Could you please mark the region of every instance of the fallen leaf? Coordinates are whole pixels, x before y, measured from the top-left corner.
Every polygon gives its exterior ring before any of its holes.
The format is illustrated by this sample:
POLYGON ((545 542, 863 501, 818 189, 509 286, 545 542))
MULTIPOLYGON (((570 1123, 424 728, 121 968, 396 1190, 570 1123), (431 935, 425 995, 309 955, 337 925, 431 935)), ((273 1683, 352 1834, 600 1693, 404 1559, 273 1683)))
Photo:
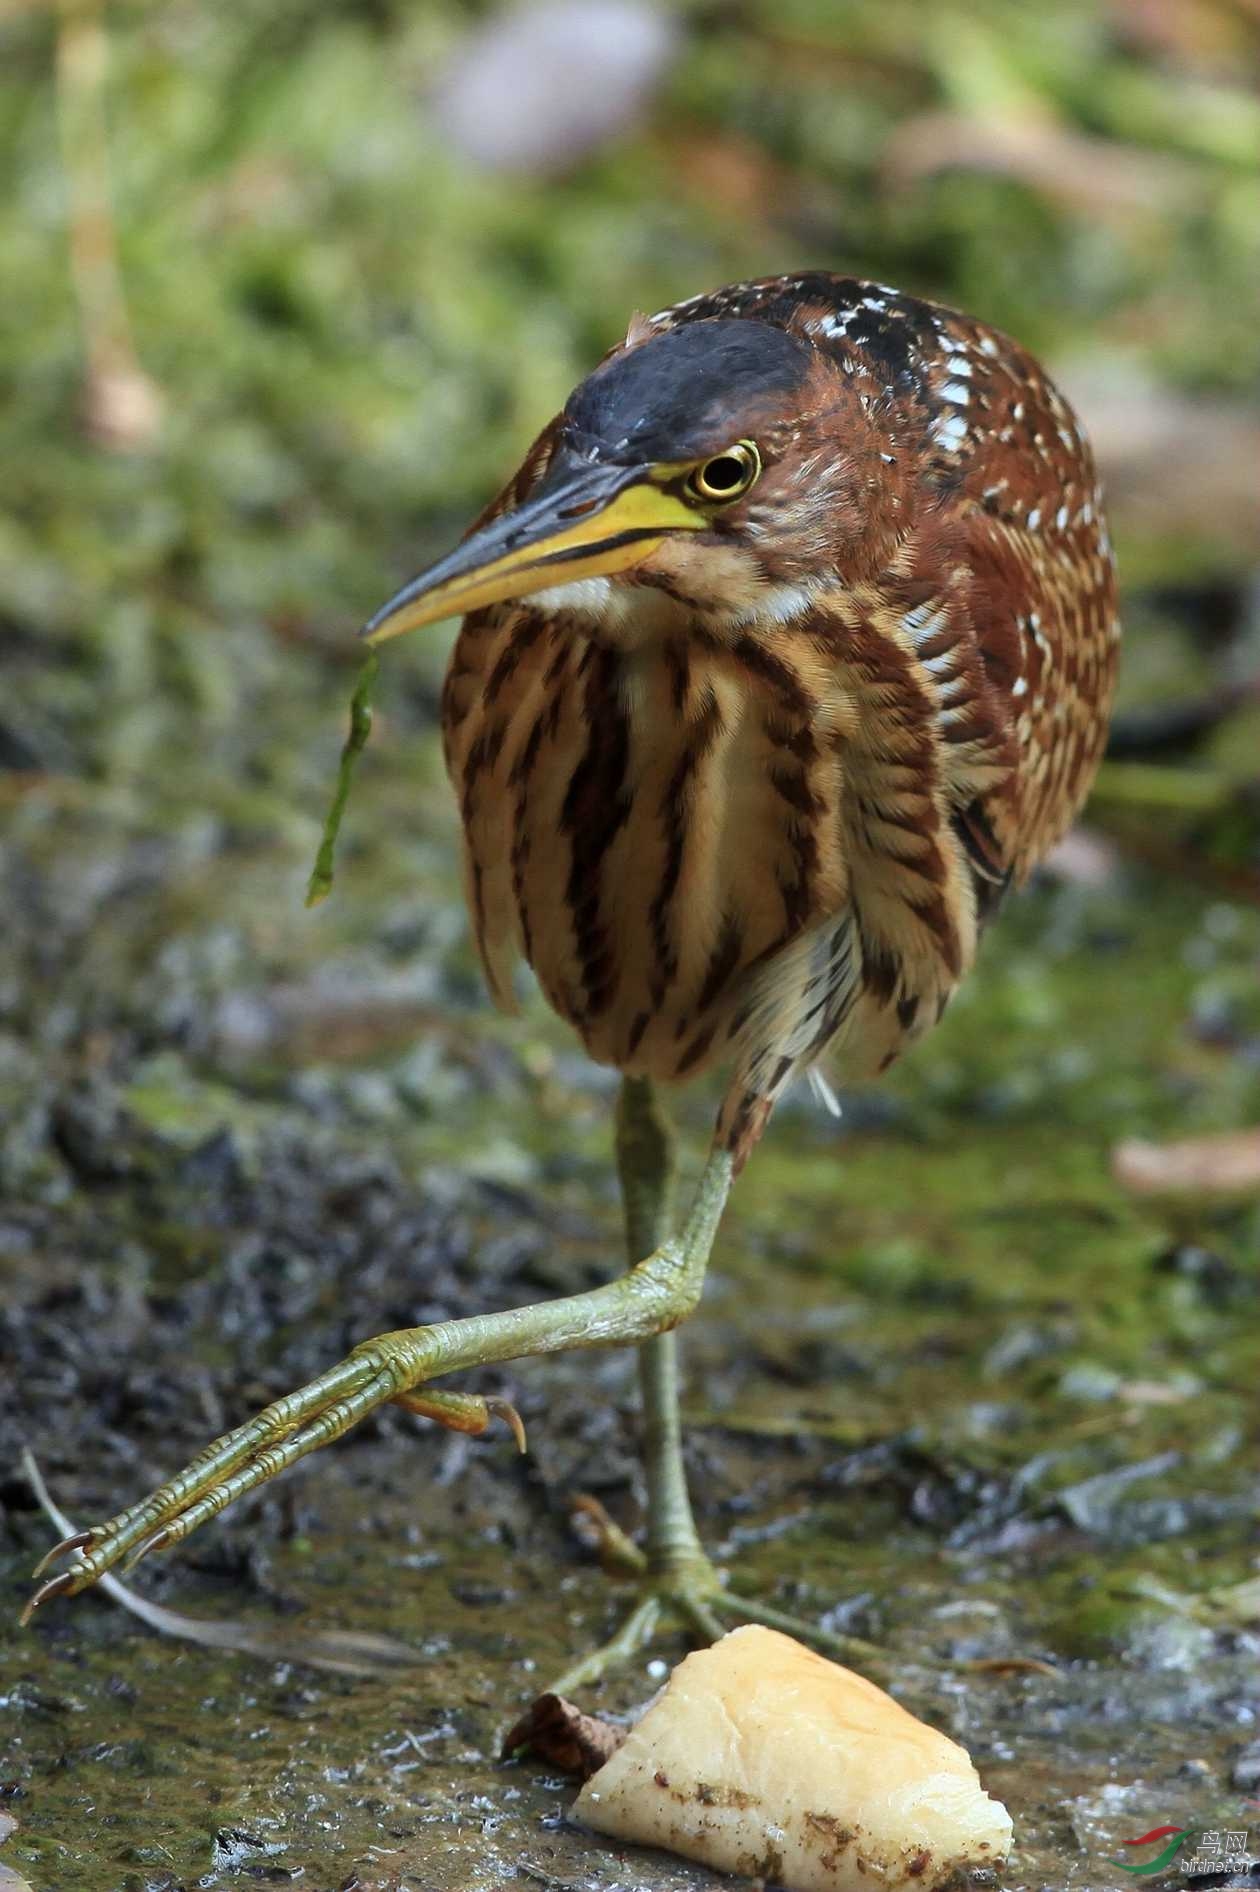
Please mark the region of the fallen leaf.
POLYGON ((1140 1196, 1179 1195, 1237 1196, 1260 1192, 1260 1128, 1195 1137, 1160 1145, 1137 1139, 1126 1140, 1114 1147, 1111 1170, 1116 1181, 1131 1193, 1140 1196))
POLYGON ((573 1703, 551 1692, 540 1695, 506 1735, 501 1758, 510 1758, 525 1749, 561 1771, 585 1781, 604 1765, 625 1739, 625 1731, 579 1709, 573 1703))
POLYGON ((1039 1658, 1022 1655, 1009 1655, 971 1659, 964 1665, 968 1672, 997 1674, 1020 1673, 1030 1673, 1054 1677, 1060 1676, 1061 1671, 1052 1664, 1039 1658))

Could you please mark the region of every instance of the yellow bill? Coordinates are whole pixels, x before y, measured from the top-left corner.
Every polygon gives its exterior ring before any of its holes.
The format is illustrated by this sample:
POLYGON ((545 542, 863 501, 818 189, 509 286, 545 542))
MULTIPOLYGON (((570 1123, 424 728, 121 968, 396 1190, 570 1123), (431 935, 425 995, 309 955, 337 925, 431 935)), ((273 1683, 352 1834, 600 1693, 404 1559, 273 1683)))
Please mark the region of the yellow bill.
POLYGON ((542 492, 473 533, 457 549, 406 585, 364 627, 363 635, 373 646, 432 622, 585 578, 618 573, 641 563, 669 534, 706 525, 704 515, 652 480, 652 469, 642 467, 570 465, 561 479, 549 478, 542 492))

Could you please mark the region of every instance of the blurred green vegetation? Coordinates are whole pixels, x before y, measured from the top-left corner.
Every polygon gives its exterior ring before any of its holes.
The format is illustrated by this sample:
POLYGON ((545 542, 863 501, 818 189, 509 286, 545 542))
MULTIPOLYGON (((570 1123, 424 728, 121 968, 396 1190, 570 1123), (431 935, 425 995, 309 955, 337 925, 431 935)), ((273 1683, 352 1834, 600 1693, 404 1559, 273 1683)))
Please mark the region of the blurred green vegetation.
MULTIPOLYGON (((232 771, 268 741, 260 704, 328 693, 316 658, 348 659, 353 628, 392 585, 460 527, 636 306, 653 308, 724 280, 810 264, 869 274, 958 302, 1015 333, 1089 388, 1131 390, 1136 411, 1182 396, 1245 404, 1260 383, 1260 22, 1247 0, 1070 1, 1047 10, 1005 0, 967 6, 810 0, 676 8, 677 51, 639 126, 547 177, 479 171, 437 127, 431 100, 465 35, 493 23, 494 9, 446 0, 296 1, 215 10, 184 0, 12 5, 0 10, 0 163, 12 186, 0 208, 0 459, 0 643, 25 741, 45 766, 117 776, 165 775, 162 742, 191 730, 232 771), (76 302, 68 229, 103 175, 99 137, 66 36, 100 29, 109 60, 104 87, 112 213, 141 389, 123 387, 120 439, 76 302)), ((1140 504, 1118 516, 1121 555, 1136 573, 1241 569, 1254 549, 1235 521, 1214 514, 1174 530, 1140 504)), ((439 657, 415 649, 401 660, 430 679, 439 657)))

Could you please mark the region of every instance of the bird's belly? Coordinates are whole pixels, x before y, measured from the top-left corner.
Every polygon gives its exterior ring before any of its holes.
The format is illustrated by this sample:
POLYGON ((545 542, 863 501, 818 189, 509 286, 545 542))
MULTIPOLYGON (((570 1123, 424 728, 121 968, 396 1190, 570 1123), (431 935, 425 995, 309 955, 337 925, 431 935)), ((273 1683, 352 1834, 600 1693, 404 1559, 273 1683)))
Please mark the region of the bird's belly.
POLYGON ((514 949, 529 961, 551 1006, 578 1031, 591 1057, 629 1072, 671 1082, 694 1076, 721 1057, 738 1025, 751 973, 843 900, 838 761, 824 739, 803 743, 774 700, 718 658, 680 670, 657 649, 619 654, 548 631, 518 667, 512 713, 484 700, 470 706, 449 744, 452 773, 461 792, 468 857, 470 901, 491 986, 504 997, 514 949))

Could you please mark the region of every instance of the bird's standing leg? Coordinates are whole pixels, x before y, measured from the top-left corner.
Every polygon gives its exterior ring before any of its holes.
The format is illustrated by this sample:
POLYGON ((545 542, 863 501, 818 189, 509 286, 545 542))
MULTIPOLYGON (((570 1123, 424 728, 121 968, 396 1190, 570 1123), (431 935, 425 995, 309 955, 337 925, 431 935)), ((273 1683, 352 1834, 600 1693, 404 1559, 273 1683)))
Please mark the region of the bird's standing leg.
MULTIPOLYGON (((640 1601, 611 1640, 571 1667, 552 1686, 552 1692, 566 1696, 633 1660, 652 1636, 663 1615, 703 1642, 715 1640, 731 1622, 757 1621, 805 1637, 832 1652, 869 1665, 880 1658, 877 1649, 856 1639, 831 1635, 793 1617, 725 1589, 723 1578, 704 1550, 693 1517, 682 1452, 678 1378, 678 1337, 672 1328, 640 1343, 639 1354, 647 1493, 646 1554, 633 1566, 642 1590, 640 1601)), ((673 1134, 649 1080, 624 1079, 617 1114, 616 1148, 630 1263, 658 1248, 671 1219, 675 1163, 673 1134)), ((624 1565, 627 1546, 619 1542, 614 1551, 624 1565)))
MULTIPOLYGON (((652 1636, 664 1609, 682 1617, 685 1627, 709 1641, 722 1633, 722 1626, 708 1602, 721 1582, 701 1545, 691 1509, 682 1454, 676 1332, 670 1328, 639 1344, 639 1360, 647 1499, 646 1554, 632 1566, 644 1585, 641 1600, 611 1640, 575 1664, 553 1685, 555 1693, 568 1694, 633 1659, 652 1636)), ((619 1096, 616 1126, 616 1155, 623 1200, 628 1262, 632 1268, 660 1245, 671 1222, 675 1177, 674 1136, 649 1080, 625 1078, 619 1096)), ((628 1546, 618 1542, 615 1555, 625 1565, 628 1546)))
MULTIPOLYGON (((679 1401, 677 1332, 672 1329, 640 1344, 639 1365, 647 1494, 647 1565, 654 1574, 681 1574, 691 1568, 710 1569, 694 1523, 683 1461, 679 1401)), ((617 1114, 616 1153, 623 1198, 628 1259, 631 1266, 660 1245, 671 1222, 675 1175, 674 1135, 649 1081, 628 1078, 623 1082, 617 1114)))

